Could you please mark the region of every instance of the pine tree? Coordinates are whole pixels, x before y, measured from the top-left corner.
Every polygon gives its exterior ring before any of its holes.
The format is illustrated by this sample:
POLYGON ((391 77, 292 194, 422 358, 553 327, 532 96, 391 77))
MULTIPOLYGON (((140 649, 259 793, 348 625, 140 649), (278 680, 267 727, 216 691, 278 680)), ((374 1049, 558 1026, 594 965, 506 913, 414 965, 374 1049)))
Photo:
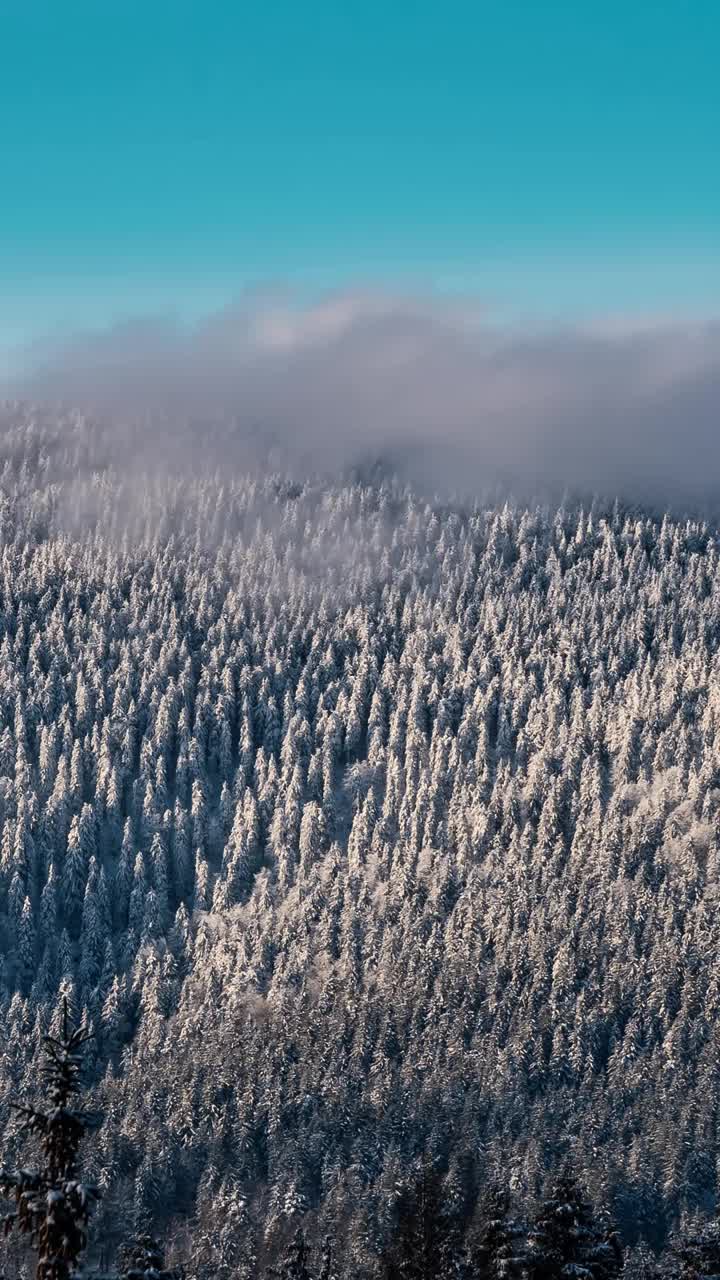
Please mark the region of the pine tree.
POLYGON ((434 1169, 424 1167, 414 1185, 401 1187, 396 1203, 396 1218, 395 1229, 381 1259, 381 1273, 385 1280, 440 1280, 457 1274, 462 1254, 462 1223, 454 1213, 448 1211, 443 1199, 441 1175, 434 1169))
POLYGON ((478 1210, 476 1226, 473 1230, 468 1246, 467 1255, 471 1275, 481 1276, 486 1280, 496 1280, 521 1274, 524 1266, 522 1235, 522 1227, 511 1218, 509 1193, 504 1189, 493 1188, 483 1198, 478 1210))
POLYGON ((720 1275, 720 1223, 716 1220, 703 1225, 694 1231, 675 1235, 670 1238, 668 1250, 671 1276, 679 1276, 683 1280, 702 1280, 706 1277, 715 1277, 720 1275))
POLYGON ((594 1218, 593 1206, 584 1197, 574 1177, 563 1176, 559 1180, 553 1193, 541 1206, 528 1238, 527 1271, 532 1280, 556 1280, 560 1277, 585 1277, 589 1280, 608 1280, 619 1273, 622 1265, 622 1251, 615 1233, 599 1227, 594 1218))
POLYGON ((642 1243, 626 1250, 621 1275, 621 1280, 659 1280, 660 1275, 656 1258, 646 1244, 642 1243))
POLYGON ((5 1218, 6 1235, 14 1225, 28 1235, 38 1255, 36 1280, 67 1280, 76 1274, 81 1255, 87 1245, 87 1228, 93 1201, 100 1197, 97 1189, 80 1181, 78 1177, 78 1158, 80 1143, 93 1122, 92 1114, 74 1104, 80 1085, 83 1045, 91 1038, 80 1029, 69 1030, 67 1001, 64 997, 61 1035, 44 1037, 44 1047, 48 1062, 40 1071, 45 1079, 49 1105, 46 1111, 14 1104, 26 1132, 39 1138, 44 1163, 37 1172, 0 1168, 0 1188, 7 1197, 15 1199, 16 1210, 5 1218))
POLYGON ((302 1226, 298 1226, 283 1256, 279 1262, 273 1269, 273 1280, 312 1280, 311 1273, 308 1266, 308 1252, 304 1232, 302 1226))
POLYGON ((336 1272, 334 1262, 334 1252, 332 1239, 330 1235, 326 1234, 323 1241, 320 1259, 320 1266, 318 1276, 318 1280, 336 1280, 336 1272))
POLYGON ((154 1236, 142 1234, 118 1248, 117 1264, 120 1280, 179 1280, 181 1274, 178 1268, 165 1268, 164 1251, 154 1236))

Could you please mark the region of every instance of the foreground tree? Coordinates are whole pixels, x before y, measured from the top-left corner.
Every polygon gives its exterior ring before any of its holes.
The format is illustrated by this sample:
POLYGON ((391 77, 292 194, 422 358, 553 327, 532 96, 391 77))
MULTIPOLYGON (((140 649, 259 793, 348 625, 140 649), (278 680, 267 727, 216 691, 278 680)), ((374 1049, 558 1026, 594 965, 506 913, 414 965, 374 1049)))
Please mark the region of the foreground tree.
POLYGON ((327 1233, 323 1240, 320 1263, 319 1273, 319 1280, 336 1280, 333 1244, 331 1236, 327 1233))
POLYGON ((81 1141, 93 1122, 91 1114, 75 1104, 80 1085, 83 1046, 90 1037, 80 1029, 71 1030, 69 1026, 67 1000, 63 999, 61 1033, 58 1037, 47 1036, 43 1043, 48 1062, 41 1069, 47 1092, 47 1110, 13 1104, 27 1133, 38 1137, 43 1158, 42 1167, 36 1172, 0 1168, 0 1189, 4 1195, 15 1200, 16 1209, 3 1220, 6 1234, 15 1226, 28 1236, 38 1255, 36 1280, 68 1280, 77 1272, 81 1256, 87 1245, 87 1229, 93 1202, 99 1198, 99 1190, 78 1180, 78 1158, 81 1141))
POLYGON ((532 1280, 556 1280, 560 1277, 583 1277, 587 1280, 607 1280, 619 1274, 623 1263, 622 1249, 615 1233, 597 1225, 591 1203, 585 1199, 581 1189, 573 1178, 565 1176, 559 1179, 552 1195, 543 1202, 529 1235, 527 1258, 527 1271, 532 1280))

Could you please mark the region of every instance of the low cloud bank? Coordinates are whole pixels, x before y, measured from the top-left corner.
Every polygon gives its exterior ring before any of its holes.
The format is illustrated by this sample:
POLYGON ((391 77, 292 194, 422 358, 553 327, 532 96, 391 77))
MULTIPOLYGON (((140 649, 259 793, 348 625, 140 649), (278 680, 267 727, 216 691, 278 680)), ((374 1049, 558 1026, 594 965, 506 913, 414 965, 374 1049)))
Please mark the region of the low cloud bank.
POLYGON ((313 301, 259 298, 232 306, 192 327, 169 321, 137 321, 33 353, 27 372, 10 388, 15 395, 73 404, 112 419, 122 448, 122 424, 134 423, 134 448, 140 438, 147 455, 205 457, 208 446, 237 458, 270 447, 296 464, 324 470, 384 456, 406 471, 409 478, 432 488, 477 492, 503 480, 526 491, 571 488, 660 503, 708 502, 720 507, 720 324, 621 324, 532 331, 498 326, 467 303, 348 292, 313 301))

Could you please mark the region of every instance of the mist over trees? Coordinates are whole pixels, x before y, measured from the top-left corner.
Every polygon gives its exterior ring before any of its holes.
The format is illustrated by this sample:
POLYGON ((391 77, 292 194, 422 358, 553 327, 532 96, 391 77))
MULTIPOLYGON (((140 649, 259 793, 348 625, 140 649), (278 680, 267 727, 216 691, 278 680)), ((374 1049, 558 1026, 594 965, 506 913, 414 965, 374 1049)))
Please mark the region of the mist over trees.
MULTIPOLYGON (((31 1093, 34 1063, 62 992, 89 1041, 91 1102, 106 1113, 86 1174, 102 1191, 95 1230, 115 1248, 129 1222, 136 1236, 158 1231, 197 1276, 249 1276, 300 1249, 298 1227, 318 1257, 328 1237, 327 1276, 389 1274, 398 1216, 428 1166, 437 1171, 443 1204, 471 1207, 484 1189, 505 1188, 511 1199, 504 1256, 512 1257, 512 1214, 540 1227, 560 1176, 574 1175, 631 1246, 659 1245, 678 1227, 700 1250, 716 1210, 720 1010, 718 879, 720 848, 720 544, 715 526, 602 505, 439 504, 386 477, 324 481, 225 468, 125 465, 90 421, 13 406, 4 409, 0 450, 0 1123, 14 1098, 31 1093)), ((467 1228, 480 1251, 495 1213, 467 1228)), ((593 1244, 611 1267, 604 1236, 593 1244)))
POLYGON ((702 503, 718 519, 720 324, 709 319, 617 316, 555 323, 503 318, 485 298, 366 289, 332 290, 320 294, 283 288, 248 291, 220 310, 183 323, 178 316, 139 317, 93 332, 64 334, 29 348, 6 389, 34 400, 61 399, 114 420, 123 469, 136 452, 206 465, 210 454, 225 471, 231 458, 257 461, 271 440, 286 468, 334 472, 355 462, 362 451, 398 460, 402 476, 429 493, 476 491, 498 475, 533 502, 540 492, 560 497, 566 487, 681 508, 702 503), (143 437, 126 450, 130 420, 144 420, 143 437), (217 433, 217 422, 232 423, 231 431, 217 433))

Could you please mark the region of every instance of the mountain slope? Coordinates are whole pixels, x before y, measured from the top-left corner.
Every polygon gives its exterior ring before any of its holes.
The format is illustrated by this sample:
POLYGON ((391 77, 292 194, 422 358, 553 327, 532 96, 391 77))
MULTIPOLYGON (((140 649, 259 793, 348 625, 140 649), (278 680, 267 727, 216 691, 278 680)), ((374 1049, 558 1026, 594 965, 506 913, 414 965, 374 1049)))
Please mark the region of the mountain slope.
POLYGON ((101 1228, 112 1231, 119 1197, 160 1220, 215 1216, 248 1237, 239 1189, 270 1242, 286 1216, 308 1209, 347 1240, 353 1267, 370 1269, 400 1175, 427 1153, 440 1160, 453 1195, 467 1186, 471 1158, 531 1199, 567 1158, 626 1228, 658 1239, 677 1210, 714 1209, 720 996, 717 895, 720 822, 720 582, 717 531, 700 523, 657 520, 613 508, 437 507, 392 481, 341 483, 236 472, 126 467, 84 419, 44 417, 17 405, 5 411, 0 486, 0 947, 2 951, 0 1099, 21 1089, 60 986, 97 1033, 94 1086, 109 1114, 94 1159, 107 1193, 101 1228))

